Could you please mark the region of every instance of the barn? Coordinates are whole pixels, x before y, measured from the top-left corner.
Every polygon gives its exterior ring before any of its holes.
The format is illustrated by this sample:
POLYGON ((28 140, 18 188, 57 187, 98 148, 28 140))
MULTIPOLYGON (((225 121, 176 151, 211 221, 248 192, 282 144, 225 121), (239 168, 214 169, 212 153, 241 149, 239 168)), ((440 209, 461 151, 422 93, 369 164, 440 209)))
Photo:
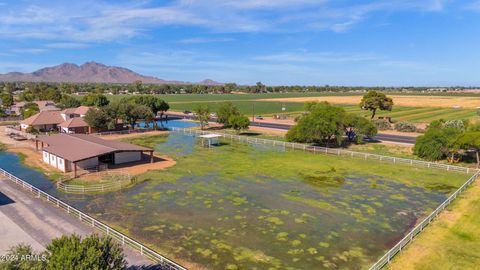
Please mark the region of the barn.
POLYGON ((150 154, 150 162, 153 162, 153 149, 117 141, 105 140, 94 136, 83 134, 57 134, 49 136, 39 136, 36 140, 36 145, 37 149, 42 151, 42 158, 44 162, 64 172, 74 172, 74 176, 77 177, 77 169, 82 169, 89 170, 97 168, 101 165, 110 165, 125 164, 142 160, 145 152, 150 154))

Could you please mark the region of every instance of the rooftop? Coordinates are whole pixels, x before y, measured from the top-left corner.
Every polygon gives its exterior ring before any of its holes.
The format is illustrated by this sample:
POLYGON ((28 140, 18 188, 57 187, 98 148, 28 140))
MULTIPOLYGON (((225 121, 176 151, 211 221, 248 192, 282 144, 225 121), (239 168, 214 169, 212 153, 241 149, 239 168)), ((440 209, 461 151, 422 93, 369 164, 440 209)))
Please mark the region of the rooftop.
POLYGON ((76 117, 68 120, 59 124, 60 127, 67 128, 85 127, 88 127, 88 124, 83 120, 84 119, 80 117, 76 117))
POLYGON ((140 146, 117 141, 105 140, 94 136, 82 134, 56 134, 58 135, 46 136, 40 136, 36 139, 49 145, 46 147, 43 150, 50 153, 70 161, 75 162, 115 152, 128 152, 149 151, 153 151, 153 149, 140 146))
POLYGON ((20 122, 23 124, 30 125, 44 125, 59 124, 63 122, 64 122, 64 120, 60 114, 59 111, 42 111, 20 122))

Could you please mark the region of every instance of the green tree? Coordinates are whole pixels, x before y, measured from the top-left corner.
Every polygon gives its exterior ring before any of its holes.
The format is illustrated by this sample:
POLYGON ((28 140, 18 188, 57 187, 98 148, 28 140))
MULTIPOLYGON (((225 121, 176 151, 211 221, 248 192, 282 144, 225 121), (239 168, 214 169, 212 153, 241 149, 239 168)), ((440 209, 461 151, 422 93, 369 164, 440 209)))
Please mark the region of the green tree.
POLYGON ((427 160, 434 161, 444 159, 451 151, 452 140, 462 132, 451 128, 428 128, 424 135, 417 137, 413 150, 416 155, 427 160))
POLYGON ((345 131, 349 140, 353 140, 355 139, 357 143, 362 143, 365 137, 373 138, 378 132, 375 124, 368 120, 363 117, 353 114, 346 114, 345 116, 344 125, 346 129, 345 131))
POLYGON ((470 131, 461 134, 457 136, 453 142, 451 144, 454 148, 455 149, 470 150, 475 152, 477 167, 478 169, 480 165, 480 132, 478 131, 470 131))
POLYGON ((286 138, 288 141, 292 141, 306 143, 317 143, 329 145, 332 140, 336 140, 337 144, 341 142, 343 133, 345 129, 345 119, 346 113, 344 109, 339 107, 333 106, 325 102, 321 102, 311 107, 311 112, 300 117, 296 125, 291 128, 287 133, 286 138))
POLYGON ((8 108, 14 104, 14 99, 12 94, 6 93, 2 93, 1 95, 0 93, 1 104, 4 109, 8 108))
POLYGON ((94 234, 81 239, 78 235, 64 236, 53 240, 46 248, 48 256, 47 259, 48 261, 46 269, 110 269, 112 270, 123 269, 127 266, 121 246, 113 241, 110 237, 100 237, 94 234))
POLYGON ((0 269, 11 270, 41 270, 45 269, 47 264, 46 257, 47 257, 45 253, 39 253, 33 250, 33 248, 29 245, 23 244, 20 244, 10 247, 6 254, 1 254, 7 258, 20 258, 29 256, 36 258, 31 260, 12 259, 0 260, 0 269))
POLYGON ((31 102, 32 103, 27 103, 22 107, 20 111, 23 118, 25 119, 38 113, 40 111, 37 103, 31 102))
POLYGON ((64 94, 60 100, 61 101, 57 104, 62 108, 75 108, 80 106, 81 104, 81 102, 76 98, 70 95, 64 94))
POLYGON ((111 120, 104 110, 96 108, 97 109, 92 109, 87 112, 84 118, 84 121, 92 128, 97 131, 101 131, 108 130, 109 128, 109 124, 111 120))
POLYGON ((122 105, 122 115, 124 122, 129 124, 133 130, 135 128, 136 124, 139 120, 151 121, 154 116, 150 108, 144 105, 140 105, 132 103, 126 103, 122 105))
POLYGON ((359 105, 363 110, 370 110, 372 113, 371 119, 373 119, 375 115, 377 110, 384 110, 391 111, 393 106, 393 102, 391 98, 387 97, 384 93, 378 92, 374 90, 369 90, 363 97, 359 105))
POLYGON ((209 119, 210 115, 210 108, 207 106, 209 105, 199 105, 193 110, 195 114, 195 120, 199 121, 202 131, 208 124, 209 119))
POLYGON ((62 97, 61 92, 56 89, 52 87, 50 87, 43 91, 42 94, 40 98, 42 100, 51 100, 55 102, 56 103, 60 101, 62 97))
POLYGON ((250 124, 250 122, 249 118, 243 115, 235 114, 233 115, 231 115, 228 120, 228 125, 238 133, 242 130, 244 130, 248 128, 250 124))
POLYGON ((91 93, 85 96, 84 96, 81 102, 82 105, 87 106, 91 106, 102 107, 108 105, 109 101, 105 95, 99 94, 95 94, 91 93))
POLYGON ((237 107, 231 102, 223 102, 218 108, 216 112, 217 118, 217 123, 223 124, 224 127, 228 127, 230 126, 229 121, 230 117, 240 115, 240 113, 237 107))

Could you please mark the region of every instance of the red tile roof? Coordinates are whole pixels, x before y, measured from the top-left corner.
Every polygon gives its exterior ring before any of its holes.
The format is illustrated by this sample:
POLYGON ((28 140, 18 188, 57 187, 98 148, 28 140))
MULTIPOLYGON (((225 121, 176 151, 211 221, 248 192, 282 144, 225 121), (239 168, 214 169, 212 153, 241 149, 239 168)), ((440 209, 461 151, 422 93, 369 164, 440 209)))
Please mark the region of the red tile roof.
POLYGON ((43 111, 41 112, 36 114, 20 122, 23 124, 30 125, 46 125, 57 124, 57 125, 65 121, 61 115, 60 116, 60 111, 43 111))
POLYGON ((61 123, 59 126, 65 128, 69 128, 84 127, 88 127, 89 125, 80 117, 75 117, 61 123))

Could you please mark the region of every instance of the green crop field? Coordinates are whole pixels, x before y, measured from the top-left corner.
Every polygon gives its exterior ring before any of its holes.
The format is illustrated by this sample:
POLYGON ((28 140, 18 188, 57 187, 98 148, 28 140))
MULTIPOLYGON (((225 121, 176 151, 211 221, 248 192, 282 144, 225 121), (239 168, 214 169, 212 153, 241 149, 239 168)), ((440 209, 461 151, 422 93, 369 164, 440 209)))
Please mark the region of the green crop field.
MULTIPOLYGON (((260 115, 289 114, 293 117, 300 114, 304 108, 304 104, 295 102, 263 101, 257 101, 260 99, 283 98, 326 96, 355 96, 359 93, 270 93, 266 94, 181 94, 161 95, 160 97, 169 103, 172 111, 192 111, 199 105, 208 105, 213 113, 223 101, 229 101, 236 105, 239 109, 241 113, 248 115, 260 115)), ((442 118, 446 120, 463 119, 477 119, 478 117, 475 109, 434 108, 428 107, 402 107, 394 106, 393 111, 379 111, 376 116, 388 116, 397 121, 406 121, 416 123, 428 123, 442 118)), ((355 113, 369 118, 370 113, 361 109, 356 105, 337 105, 344 108, 348 112, 355 113)), ((117 100, 123 97, 121 94, 114 96, 109 96, 109 100, 117 100)), ((450 94, 443 94, 446 96, 453 96, 450 94)), ((463 95, 454 95, 457 96, 465 96, 463 95)))

